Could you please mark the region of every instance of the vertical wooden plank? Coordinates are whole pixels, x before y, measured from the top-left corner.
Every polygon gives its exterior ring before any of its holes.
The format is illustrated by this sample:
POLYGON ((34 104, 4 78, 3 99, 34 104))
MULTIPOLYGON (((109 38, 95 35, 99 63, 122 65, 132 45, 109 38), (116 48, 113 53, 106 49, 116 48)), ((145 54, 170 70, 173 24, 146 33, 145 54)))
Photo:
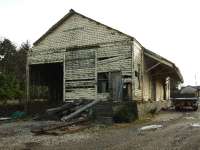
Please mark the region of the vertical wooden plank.
POLYGON ((132 59, 131 58, 132 62, 131 66, 132 65, 131 67, 132 77, 132 100, 134 100, 135 96, 135 88, 134 84, 135 86, 134 79, 135 79, 134 72, 134 41, 133 39, 133 44, 131 45, 132 59))
POLYGON ((97 57, 97 50, 99 49, 95 49, 95 97, 97 101, 98 97, 98 93, 97 95, 98 92, 97 89, 98 91, 97 87, 98 89, 97 85, 98 87, 97 83, 98 85, 97 71, 97 62, 98 64, 97 59, 98 55, 97 57))
POLYGON ((65 54, 64 52, 63 61, 63 103, 65 100, 65 54))

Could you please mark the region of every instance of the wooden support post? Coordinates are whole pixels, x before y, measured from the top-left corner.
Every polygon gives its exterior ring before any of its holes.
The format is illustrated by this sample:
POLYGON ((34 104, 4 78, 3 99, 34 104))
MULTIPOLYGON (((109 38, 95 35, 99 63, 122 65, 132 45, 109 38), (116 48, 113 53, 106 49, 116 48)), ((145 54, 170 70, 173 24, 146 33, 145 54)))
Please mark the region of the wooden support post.
POLYGON ((132 57, 131 61, 132 59, 131 66, 132 80, 132 86, 131 84, 132 88, 132 100, 135 100, 135 79, 134 68, 135 70, 134 65, 134 49, 135 51, 134 46, 134 39, 133 42, 131 46, 131 53, 132 57))
POLYGON ((65 100, 65 54, 64 52, 63 65, 63 103, 65 100))
POLYGON ((142 73, 141 78, 141 82, 142 96, 142 101, 144 101, 144 64, 145 66, 144 61, 144 50, 142 47, 141 52, 141 61, 142 59, 141 66, 141 75, 142 73))
POLYGON ((111 79, 112 81, 111 76, 111 72, 108 72, 108 87, 110 96, 109 94, 110 97, 109 98, 112 102, 113 100, 113 94, 112 83, 111 79))

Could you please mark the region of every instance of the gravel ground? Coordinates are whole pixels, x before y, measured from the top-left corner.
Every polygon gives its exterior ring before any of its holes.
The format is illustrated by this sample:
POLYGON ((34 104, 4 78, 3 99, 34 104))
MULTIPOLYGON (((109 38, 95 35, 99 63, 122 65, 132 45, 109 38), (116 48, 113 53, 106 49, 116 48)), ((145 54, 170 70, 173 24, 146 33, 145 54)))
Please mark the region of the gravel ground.
POLYGON ((176 112, 170 111, 168 112, 162 112, 154 118, 148 122, 140 121, 135 123, 127 124, 116 124, 112 126, 108 127, 100 126, 96 126, 77 133, 71 134, 67 134, 60 136, 55 136, 45 135, 35 136, 30 132, 30 128, 37 126, 41 124, 52 123, 56 122, 40 122, 30 121, 9 123, 5 123, 0 125, 0 149, 22 149, 26 150, 39 149, 53 150, 57 149, 78 150, 103 150, 128 150, 132 149, 141 150, 194 150, 200 150, 200 112, 176 112), (154 125, 153 127, 159 126, 159 128, 151 128, 153 129, 145 128, 141 128, 150 125, 154 125))
POLYGON ((19 121, 21 122, 16 122, 1 124, 0 127, 0 149, 37 149, 37 147, 41 147, 40 148, 44 147, 60 145, 66 142, 66 141, 71 142, 76 141, 76 142, 81 140, 84 139, 88 139, 89 135, 90 134, 82 134, 78 133, 70 134, 65 134, 61 136, 57 136, 43 135, 37 136, 31 133, 30 130, 31 128, 36 127, 40 125, 50 124, 54 124, 57 122, 50 121, 46 122, 48 121, 43 122, 41 121, 19 121))

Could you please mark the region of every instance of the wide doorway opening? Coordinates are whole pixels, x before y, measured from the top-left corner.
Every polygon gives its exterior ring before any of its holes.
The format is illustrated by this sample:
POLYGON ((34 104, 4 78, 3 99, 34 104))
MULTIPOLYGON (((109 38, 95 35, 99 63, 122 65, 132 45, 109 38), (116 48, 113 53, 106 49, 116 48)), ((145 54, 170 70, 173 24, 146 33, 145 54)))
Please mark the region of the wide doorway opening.
POLYGON ((63 63, 50 63, 46 64, 41 64, 31 65, 29 66, 30 74, 30 84, 29 88, 30 94, 30 101, 33 102, 42 102, 46 104, 49 107, 57 106, 63 102, 63 63))

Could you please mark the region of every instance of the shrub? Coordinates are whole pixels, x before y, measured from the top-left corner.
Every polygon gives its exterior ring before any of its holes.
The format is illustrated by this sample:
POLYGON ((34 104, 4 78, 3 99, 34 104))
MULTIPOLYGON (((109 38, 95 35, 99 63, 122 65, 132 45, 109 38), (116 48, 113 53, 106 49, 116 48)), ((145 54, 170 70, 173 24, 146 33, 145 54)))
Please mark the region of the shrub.
POLYGON ((114 118, 113 116, 114 121, 118 123, 125 122, 129 122, 134 121, 137 117, 135 112, 136 112, 135 108, 133 104, 129 105, 131 104, 126 104, 128 105, 124 105, 122 106, 117 110, 116 111, 114 114, 114 118))
POLYGON ((13 75, 0 74, 0 101, 3 101, 4 104, 8 103, 7 102, 7 100, 17 99, 21 99, 23 95, 23 93, 20 89, 19 84, 16 79, 13 75))

